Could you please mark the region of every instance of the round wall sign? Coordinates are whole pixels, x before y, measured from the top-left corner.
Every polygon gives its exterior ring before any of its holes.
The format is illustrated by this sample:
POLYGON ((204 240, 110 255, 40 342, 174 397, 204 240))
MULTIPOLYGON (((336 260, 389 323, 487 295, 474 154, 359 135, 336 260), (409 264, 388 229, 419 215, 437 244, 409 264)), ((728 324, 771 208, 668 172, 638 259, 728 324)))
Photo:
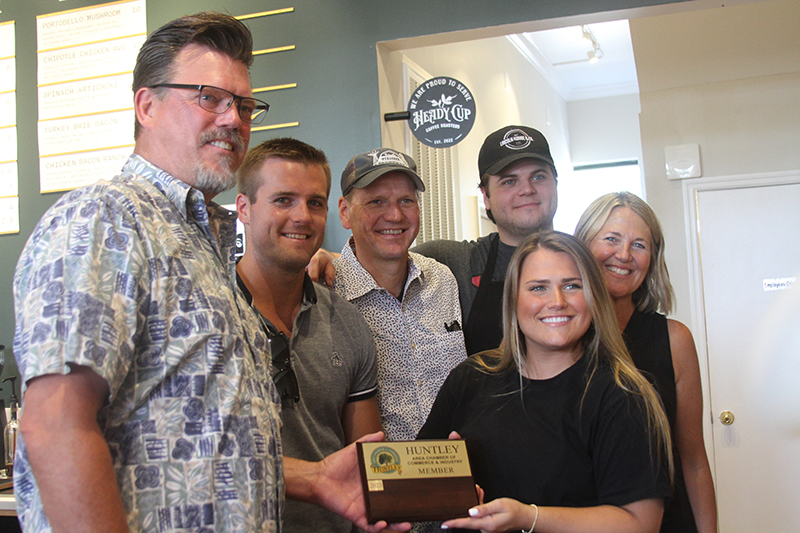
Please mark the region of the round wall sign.
POLYGON ((465 138, 473 126, 475 118, 475 104, 472 94, 466 86, 457 80, 449 77, 436 77, 423 82, 414 92, 409 100, 408 109, 409 114, 408 123, 413 134, 422 143, 435 148, 445 148, 456 144, 465 138))

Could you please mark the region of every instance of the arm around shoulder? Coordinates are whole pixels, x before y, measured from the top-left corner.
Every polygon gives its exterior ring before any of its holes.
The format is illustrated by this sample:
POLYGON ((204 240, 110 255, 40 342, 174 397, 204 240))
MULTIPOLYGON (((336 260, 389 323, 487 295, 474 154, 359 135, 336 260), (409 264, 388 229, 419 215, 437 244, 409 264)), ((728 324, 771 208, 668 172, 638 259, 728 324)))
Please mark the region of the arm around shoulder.
POLYGON ((464 241, 455 241, 442 239, 438 239, 419 244, 410 249, 410 251, 433 259, 449 267, 454 261, 463 260, 464 254, 469 257, 470 242, 464 241))
POLYGON ((320 248, 312 257, 306 268, 307 273, 312 280, 332 288, 335 279, 336 270, 333 261, 342 254, 331 252, 320 248))
POLYGON ((698 531, 702 533, 715 533, 717 529, 717 515, 714 485, 706 452, 703 435, 703 398, 699 362, 692 334, 685 325, 670 318, 668 322, 670 343, 676 384, 677 408, 674 441, 682 462, 682 469, 688 494, 698 531))

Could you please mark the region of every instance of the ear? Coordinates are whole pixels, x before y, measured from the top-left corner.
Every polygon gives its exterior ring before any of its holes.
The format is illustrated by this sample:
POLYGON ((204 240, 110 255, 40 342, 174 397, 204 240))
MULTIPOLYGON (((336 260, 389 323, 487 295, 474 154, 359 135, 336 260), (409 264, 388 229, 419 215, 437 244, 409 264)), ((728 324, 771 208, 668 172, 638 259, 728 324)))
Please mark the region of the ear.
POLYGON ((339 214, 340 220, 344 229, 351 230, 352 226, 350 222, 350 207, 344 197, 340 197, 338 205, 339 209, 339 214))
POLYGON ((239 193, 236 198, 236 206, 239 220, 241 221, 244 226, 249 226, 249 222, 250 208, 251 205, 249 199, 245 194, 239 193))
POLYGON ((480 189, 484 199, 484 204, 486 209, 490 210, 491 208, 490 198, 487 192, 486 186, 481 186, 480 189))
POLYGON ((157 98, 151 89, 147 87, 143 87, 138 90, 134 96, 134 109, 136 114, 136 118, 142 128, 150 130, 157 98))

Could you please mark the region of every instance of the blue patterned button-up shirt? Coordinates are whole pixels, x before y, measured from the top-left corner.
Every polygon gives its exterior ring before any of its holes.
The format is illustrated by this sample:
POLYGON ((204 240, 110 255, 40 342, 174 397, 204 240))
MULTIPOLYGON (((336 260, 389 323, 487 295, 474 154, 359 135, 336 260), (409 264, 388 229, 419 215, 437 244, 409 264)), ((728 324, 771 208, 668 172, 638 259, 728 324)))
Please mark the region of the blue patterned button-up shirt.
MULTIPOLYGON (((97 419, 108 443, 131 532, 234 532, 278 531, 284 489, 280 431, 280 401, 271 380, 269 350, 258 321, 236 286, 234 261, 235 215, 213 203, 206 206, 202 193, 134 155, 128 160, 120 176, 68 193, 41 218, 20 257, 14 280, 16 323, 14 351, 24 383, 41 375, 68 373, 70 364, 88 366, 107 381, 110 391, 107 403, 97 419)), ((24 439, 20 436, 15 465, 15 492, 19 517, 26 531, 50 531, 27 457, 24 439)))

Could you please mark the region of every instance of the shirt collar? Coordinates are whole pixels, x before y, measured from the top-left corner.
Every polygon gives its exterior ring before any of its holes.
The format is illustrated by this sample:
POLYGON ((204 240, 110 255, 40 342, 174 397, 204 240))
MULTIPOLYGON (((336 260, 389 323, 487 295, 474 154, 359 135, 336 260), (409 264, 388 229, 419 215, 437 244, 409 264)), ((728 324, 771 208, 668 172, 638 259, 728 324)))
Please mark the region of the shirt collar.
MULTIPOLYGON (((386 291, 383 287, 379 286, 373 277, 361 264, 358 260, 355 253, 355 243, 352 235, 343 248, 341 256, 336 262, 336 288, 341 290, 341 293, 346 300, 351 301, 373 291, 386 291)), ((409 286, 416 282, 424 284, 424 274, 413 257, 417 254, 408 253, 408 274, 403 294, 407 294, 409 286)))
POLYGON ((227 263, 229 271, 234 268, 236 223, 237 214, 213 202, 206 203, 202 192, 154 165, 138 154, 132 154, 128 159, 123 167, 123 173, 130 173, 139 175, 159 190, 178 213, 187 221, 191 219, 197 222, 210 239, 215 241, 227 263))
MULTIPOLYGON (((303 290, 303 300, 302 304, 315 305, 317 302, 317 293, 313 281, 307 273, 304 273, 303 290)), ((252 305, 253 296, 252 295, 237 272, 236 275, 236 280, 239 288, 243 294, 248 304, 252 305)))
POLYGON ((198 221, 207 220, 208 215, 197 211, 206 211, 204 197, 201 191, 192 187, 149 162, 140 155, 132 154, 123 167, 123 174, 128 172, 140 175, 149 181, 162 192, 169 202, 180 212, 184 219, 188 219, 188 213, 191 212, 198 221))

